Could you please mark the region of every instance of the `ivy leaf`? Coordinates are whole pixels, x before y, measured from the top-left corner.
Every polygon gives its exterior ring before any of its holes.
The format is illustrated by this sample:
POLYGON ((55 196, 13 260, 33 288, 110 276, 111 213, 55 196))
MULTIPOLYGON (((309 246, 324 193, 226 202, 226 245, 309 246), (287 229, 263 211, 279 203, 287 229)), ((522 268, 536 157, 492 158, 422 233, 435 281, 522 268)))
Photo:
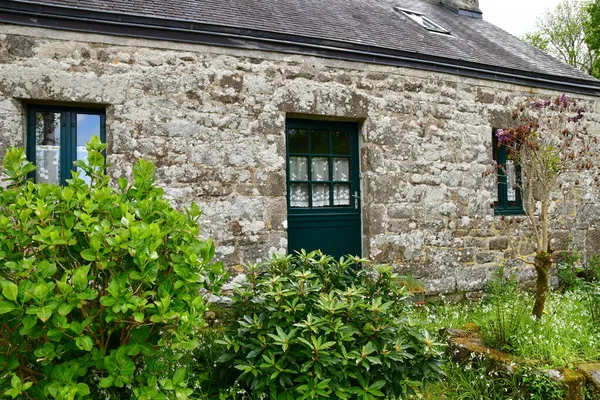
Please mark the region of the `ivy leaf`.
POLYGON ((86 249, 80 252, 83 259, 87 261, 96 261, 96 253, 91 249, 86 249))
POLYGON ((181 367, 176 370, 173 378, 173 382, 175 385, 179 385, 179 384, 184 382, 185 377, 186 373, 186 369, 185 367, 181 367))
POLYGON ((73 285, 76 290, 82 290, 86 288, 88 284, 88 275, 90 268, 89 264, 78 268, 74 271, 72 278, 73 285))
POLYGON ((7 299, 15 302, 17 301, 18 289, 17 285, 11 282, 7 283, 9 284, 4 285, 4 287, 2 291, 3 296, 7 299))
POLYGON ((90 393, 90 391, 89 386, 83 383, 78 383, 76 386, 77 393, 81 396, 83 396, 84 397, 89 395, 90 393))
POLYGON ((113 386, 114 380, 115 378, 112 376, 108 376, 110 377, 103 378, 99 383, 99 387, 104 389, 109 388, 112 386, 113 386))
POLYGON ((77 337, 75 341, 78 348, 85 351, 90 351, 93 347, 93 343, 92 339, 88 336, 87 335, 85 336, 77 337))
POLYGON ((39 319, 43 322, 45 323, 52 315, 53 311, 47 306, 42 306, 37 310, 36 314, 39 319))
POLYGON ((73 307, 73 306, 67 303, 64 303, 60 305, 58 309, 58 313, 63 316, 65 316, 69 314, 72 311, 73 307))
POLYGON ((17 309, 18 307, 14 304, 10 302, 4 301, 0 301, 0 315, 3 314, 5 314, 13 311, 17 309))

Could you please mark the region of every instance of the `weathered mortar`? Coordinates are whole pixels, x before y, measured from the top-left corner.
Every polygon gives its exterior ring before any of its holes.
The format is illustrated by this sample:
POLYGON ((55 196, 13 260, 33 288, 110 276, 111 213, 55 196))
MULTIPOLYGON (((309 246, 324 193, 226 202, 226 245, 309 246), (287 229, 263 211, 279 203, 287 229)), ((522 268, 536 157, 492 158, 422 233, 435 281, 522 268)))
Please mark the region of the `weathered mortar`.
MULTIPOLYGON (((392 262, 402 270, 426 279, 432 292, 477 291, 497 265, 512 255, 505 240, 496 238, 502 221, 492 213, 493 178, 484 176, 492 164, 491 129, 504 124, 515 105, 533 96, 550 96, 558 93, 494 82, 414 70, 270 53, 71 33, 3 25, 0 30, 0 158, 6 145, 24 145, 24 104, 45 101, 66 104, 106 104, 108 152, 113 177, 130 175, 132 163, 140 156, 156 162, 158 182, 177 206, 184 206, 195 200, 205 211, 203 227, 218 243, 218 256, 230 266, 267 257, 269 253, 286 251, 285 119, 289 115, 309 115, 361 122, 361 152, 364 255, 380 262, 392 262)), ((569 193, 578 201, 565 216, 555 215, 561 228, 556 232, 556 249, 572 240, 576 246, 600 252, 600 230, 587 229, 597 224, 600 216, 595 205, 599 197, 587 182, 569 193)), ((594 132, 600 130, 600 101, 583 97, 594 132)))

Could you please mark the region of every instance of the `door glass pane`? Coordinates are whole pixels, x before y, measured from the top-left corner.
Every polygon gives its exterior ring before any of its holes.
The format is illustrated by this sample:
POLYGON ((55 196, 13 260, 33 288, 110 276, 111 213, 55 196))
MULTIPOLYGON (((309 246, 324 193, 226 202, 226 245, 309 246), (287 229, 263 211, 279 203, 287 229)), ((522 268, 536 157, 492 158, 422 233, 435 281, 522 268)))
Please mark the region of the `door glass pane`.
POLYGON ((507 160, 505 164, 507 185, 507 197, 508 201, 516 201, 516 172, 513 160, 507 160))
POLYGON ((308 130, 304 129, 288 129, 288 136, 290 153, 308 153, 308 130))
POLYGON ((290 180, 295 181, 308 181, 308 157, 290 157, 290 180))
POLYGON ((290 207, 309 207, 309 184, 290 184, 290 207))
POLYGON ((60 184, 60 175, 61 171, 60 162, 60 113, 42 112, 35 113, 35 131, 36 149, 35 162, 37 167, 36 172, 36 182, 41 183, 56 184, 60 184))
POLYGON ((334 131, 332 134, 332 143, 333 153, 342 155, 350 154, 350 143, 349 136, 348 132, 338 131, 334 131))
POLYGON ((312 159, 312 181, 329 181, 329 158, 320 157, 316 157, 312 159))
MULTIPOLYGON (((86 145, 94 135, 100 137, 100 115, 82 114, 77 114, 77 131, 76 160, 87 160, 87 154, 86 145)), ((82 172, 80 176, 83 179, 88 183, 90 182, 89 178, 82 172)))
POLYGON ((313 130, 311 133, 311 152, 314 154, 330 154, 329 143, 329 132, 326 130, 313 130))
POLYGON ((333 179, 336 181, 349 181, 350 179, 349 169, 350 169, 349 163, 349 159, 345 158, 333 158, 333 179))
POLYGON ((348 206, 351 204, 350 185, 348 184, 335 184, 334 187, 334 206, 348 206))
POLYGON ((312 202, 313 208, 318 207, 330 207, 330 184, 313 184, 312 202))

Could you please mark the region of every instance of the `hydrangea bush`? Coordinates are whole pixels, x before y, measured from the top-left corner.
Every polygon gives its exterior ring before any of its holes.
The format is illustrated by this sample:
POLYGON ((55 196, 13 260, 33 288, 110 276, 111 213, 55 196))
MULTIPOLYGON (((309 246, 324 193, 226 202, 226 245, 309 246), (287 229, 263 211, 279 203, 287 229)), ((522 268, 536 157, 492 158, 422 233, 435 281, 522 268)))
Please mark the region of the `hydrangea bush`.
POLYGON ((206 305, 200 293, 213 290, 223 281, 223 265, 211 262, 214 252, 213 242, 198 239, 200 210, 195 204, 183 213, 173 209, 163 197, 163 191, 154 185, 154 165, 141 160, 133 167, 133 183, 121 178, 116 189, 110 186, 105 172, 104 146, 96 136, 88 145, 88 162, 76 161, 79 171, 74 173, 66 188, 27 181, 27 175, 36 168, 26 160, 22 149, 10 148, 4 158, 4 172, 9 182, 8 188, 0 190, 0 366, 0 393, 14 398, 57 399, 102 398, 185 399, 192 393, 187 384, 185 368, 176 368, 181 354, 197 347, 196 333, 202 325, 206 305), (89 185, 81 178, 83 172, 89 179, 89 185))

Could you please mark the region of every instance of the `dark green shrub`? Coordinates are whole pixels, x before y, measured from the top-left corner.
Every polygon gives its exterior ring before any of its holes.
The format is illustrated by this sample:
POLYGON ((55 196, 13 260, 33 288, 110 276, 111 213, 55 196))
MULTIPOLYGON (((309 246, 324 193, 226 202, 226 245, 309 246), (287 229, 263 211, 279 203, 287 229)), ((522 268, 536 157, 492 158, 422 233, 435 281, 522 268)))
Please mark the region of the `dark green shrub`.
POLYGON ((154 165, 141 160, 134 167, 133 184, 121 178, 118 189, 109 186, 109 179, 104 172, 103 144, 95 137, 88 146, 88 163, 77 161, 76 165, 91 181, 90 186, 75 172, 67 187, 40 185, 26 181, 26 176, 35 167, 28 163, 20 149, 9 149, 4 159, 5 174, 9 177, 10 187, 0 190, 0 383, 0 393, 14 397, 39 399, 114 398, 135 398, 142 399, 187 398, 191 391, 187 384, 185 368, 177 368, 176 362, 184 352, 194 349, 198 344, 196 333, 202 325, 206 307, 200 292, 209 291, 222 281, 222 264, 209 264, 215 250, 212 242, 199 240, 197 221, 201 214, 196 204, 184 213, 174 210, 162 196, 164 191, 154 186, 154 165))
POLYGON ((199 346, 194 350, 181 359, 181 365, 186 366, 189 373, 189 385, 195 388, 194 398, 201 399, 219 399, 221 393, 233 388, 237 372, 224 368, 219 368, 217 361, 221 355, 227 351, 225 346, 219 343, 223 338, 226 330, 235 322, 231 318, 232 310, 226 306, 214 304, 210 304, 210 311, 205 314, 206 324, 201 330, 198 335, 199 346))
POLYGON ((586 289, 587 284, 596 284, 600 283, 600 256, 594 255, 585 262, 581 262, 581 257, 576 250, 560 252, 557 263, 558 271, 559 289, 563 291, 586 289))
POLYGON ((360 270, 359 266, 366 261, 350 258, 337 261, 318 252, 275 258, 269 264, 248 266, 248 284, 235 294, 234 307, 239 318, 237 332, 222 341, 231 350, 218 360, 233 366, 241 372, 238 382, 254 399, 265 395, 271 399, 312 399, 316 398, 365 399, 404 397, 440 377, 442 346, 435 342, 428 333, 406 316, 408 292, 390 266, 382 266, 360 270))
POLYGON ((565 291, 580 289, 583 287, 584 281, 580 275, 583 271, 583 267, 577 264, 580 259, 579 254, 575 251, 562 251, 558 257, 557 267, 558 273, 557 271, 559 289, 564 292, 565 291))

